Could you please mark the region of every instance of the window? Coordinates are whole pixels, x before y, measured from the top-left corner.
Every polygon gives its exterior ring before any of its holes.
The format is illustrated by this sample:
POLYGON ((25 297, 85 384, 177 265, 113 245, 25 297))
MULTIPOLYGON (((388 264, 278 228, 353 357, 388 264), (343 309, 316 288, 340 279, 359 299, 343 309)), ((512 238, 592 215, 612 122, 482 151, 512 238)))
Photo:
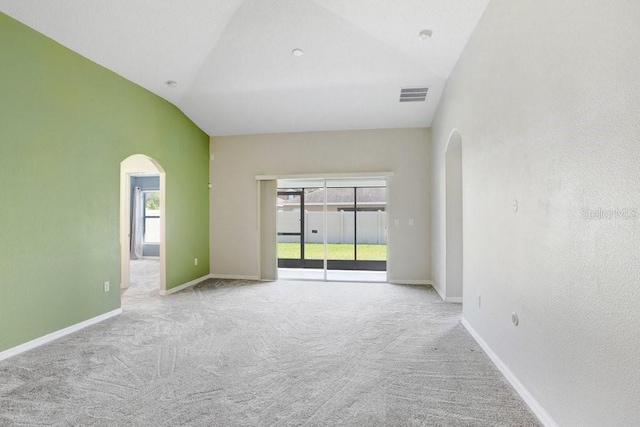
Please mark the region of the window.
POLYGON ((143 239, 144 243, 160 243, 160 196, 158 191, 147 191, 143 193, 144 195, 144 237, 143 239))

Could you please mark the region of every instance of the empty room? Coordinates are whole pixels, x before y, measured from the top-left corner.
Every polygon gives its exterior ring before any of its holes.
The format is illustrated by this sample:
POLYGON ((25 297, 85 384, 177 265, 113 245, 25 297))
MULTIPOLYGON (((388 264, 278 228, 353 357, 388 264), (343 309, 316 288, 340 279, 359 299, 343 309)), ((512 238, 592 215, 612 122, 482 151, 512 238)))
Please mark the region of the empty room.
POLYGON ((629 0, 352 0, 196 0, 192 1, 0 0, 0 425, 163 426, 640 426, 640 2, 629 0))

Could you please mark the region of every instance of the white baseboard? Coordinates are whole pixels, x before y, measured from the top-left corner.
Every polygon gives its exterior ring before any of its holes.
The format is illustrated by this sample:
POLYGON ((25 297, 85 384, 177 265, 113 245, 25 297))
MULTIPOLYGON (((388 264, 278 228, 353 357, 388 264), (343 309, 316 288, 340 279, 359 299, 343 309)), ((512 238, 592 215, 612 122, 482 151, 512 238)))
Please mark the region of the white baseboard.
POLYGON ((2 352, 0 352, 0 361, 4 360, 43 345, 78 331, 82 329, 116 316, 122 313, 122 309, 120 308, 65 328, 46 335, 28 342, 9 349, 2 352))
POLYGON ((410 285, 427 286, 431 285, 431 281, 425 280, 390 280, 387 282, 391 284, 406 285, 410 285))
POLYGON ((212 274, 208 275, 213 279, 220 279, 241 280, 253 280, 258 281, 261 279, 257 276, 253 276, 233 275, 228 275, 212 273, 212 274))
POLYGON ((223 279, 246 280, 259 280, 258 276, 245 276, 227 275, 213 274, 209 274, 176 287, 172 288, 168 290, 162 290, 159 292, 161 296, 165 296, 173 294, 179 292, 196 285, 199 283, 208 279, 223 279))
POLYGON ((462 303, 462 297, 446 297, 445 293, 438 287, 436 286, 434 282, 430 282, 431 285, 443 301, 449 303, 462 303))
POLYGON ((440 288, 436 286, 434 282, 431 283, 431 284, 433 288, 436 292, 441 298, 442 300, 446 302, 446 297, 444 293, 440 288))
POLYGON ((461 322, 463 325, 472 336, 495 365, 514 388, 543 425, 547 427, 557 427, 558 425, 547 412, 513 373, 473 328, 463 316, 461 322))
POLYGON ((212 277, 211 276, 210 274, 209 274, 193 280, 191 281, 168 290, 160 290, 160 292, 159 292, 161 296, 165 296, 179 292, 188 288, 194 286, 199 283, 212 277))

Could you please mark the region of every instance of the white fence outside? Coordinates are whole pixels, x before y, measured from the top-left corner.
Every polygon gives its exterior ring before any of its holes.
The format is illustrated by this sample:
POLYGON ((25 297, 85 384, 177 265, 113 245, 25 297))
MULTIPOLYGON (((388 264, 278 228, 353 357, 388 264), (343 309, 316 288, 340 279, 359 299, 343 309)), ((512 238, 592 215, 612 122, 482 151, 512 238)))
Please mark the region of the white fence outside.
MULTIPOLYGON (((387 244, 387 216, 385 211, 368 212, 360 210, 357 214, 357 244, 387 244)), ((327 243, 354 243, 354 212, 339 211, 337 212, 327 212, 327 224, 328 228, 327 243)), ((305 221, 305 243, 324 243, 324 212, 310 212, 306 211, 304 215, 305 221)), ((278 232, 299 232, 299 226, 300 214, 298 210, 289 212, 277 212, 278 232)), ((299 236, 278 236, 278 242, 299 242, 299 236)))

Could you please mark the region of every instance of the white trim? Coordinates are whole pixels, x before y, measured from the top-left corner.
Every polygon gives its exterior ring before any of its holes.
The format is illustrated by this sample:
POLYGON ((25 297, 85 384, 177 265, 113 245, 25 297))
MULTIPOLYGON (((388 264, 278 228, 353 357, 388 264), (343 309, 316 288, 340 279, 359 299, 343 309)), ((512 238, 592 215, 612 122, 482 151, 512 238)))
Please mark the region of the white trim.
POLYGON ((431 285, 436 292, 440 297, 442 300, 446 302, 446 297, 444 293, 440 288, 435 285, 435 282, 431 282, 431 285))
POLYGON ((1 352, 0 353, 0 361, 4 360, 53 341, 78 331, 82 329, 116 316, 122 313, 122 307, 76 324, 48 334, 41 337, 1 352))
POLYGON ((463 298, 461 297, 447 297, 445 300, 445 302, 452 303, 461 303, 463 302, 463 298))
POLYGON ((210 278, 211 278, 211 275, 206 275, 196 279, 168 290, 160 290, 159 293, 161 296, 165 296, 179 292, 195 285, 201 282, 210 278))
POLYGON ((240 280, 245 280, 260 281, 261 279, 257 276, 232 275, 227 275, 213 273, 209 275, 209 278, 214 279, 221 279, 240 280))
POLYGON ((258 175, 254 178, 258 181, 265 180, 294 179, 333 179, 337 178, 341 179, 358 178, 390 178, 394 176, 394 172, 377 172, 355 173, 335 173, 313 174, 298 174, 290 175, 292 174, 276 175, 258 175))
POLYGON ((403 280, 397 279, 399 280, 390 280, 387 282, 391 284, 406 285, 415 285, 428 286, 432 284, 431 281, 425 280, 403 280))
POLYGON ((463 316, 461 322, 468 331, 495 365, 514 388, 543 425, 549 427, 556 427, 558 425, 515 375, 474 329, 463 316))
MULTIPOLYGON (((263 271, 262 259, 263 255, 262 250, 262 220, 263 216, 262 209, 262 181, 256 181, 256 204, 257 208, 256 219, 256 233, 260 236, 257 240, 258 268, 258 275, 262 281, 263 275, 263 271)), ((277 183, 276 186, 276 194, 275 198, 277 199, 277 183)), ((276 280, 277 278, 277 265, 276 267, 276 280)), ((277 211, 277 200, 275 210, 277 211)), ((277 235, 276 237, 276 247, 277 245, 277 235)), ((277 222, 276 226, 277 229, 277 222)), ((276 251, 277 253, 277 246, 276 251)))

